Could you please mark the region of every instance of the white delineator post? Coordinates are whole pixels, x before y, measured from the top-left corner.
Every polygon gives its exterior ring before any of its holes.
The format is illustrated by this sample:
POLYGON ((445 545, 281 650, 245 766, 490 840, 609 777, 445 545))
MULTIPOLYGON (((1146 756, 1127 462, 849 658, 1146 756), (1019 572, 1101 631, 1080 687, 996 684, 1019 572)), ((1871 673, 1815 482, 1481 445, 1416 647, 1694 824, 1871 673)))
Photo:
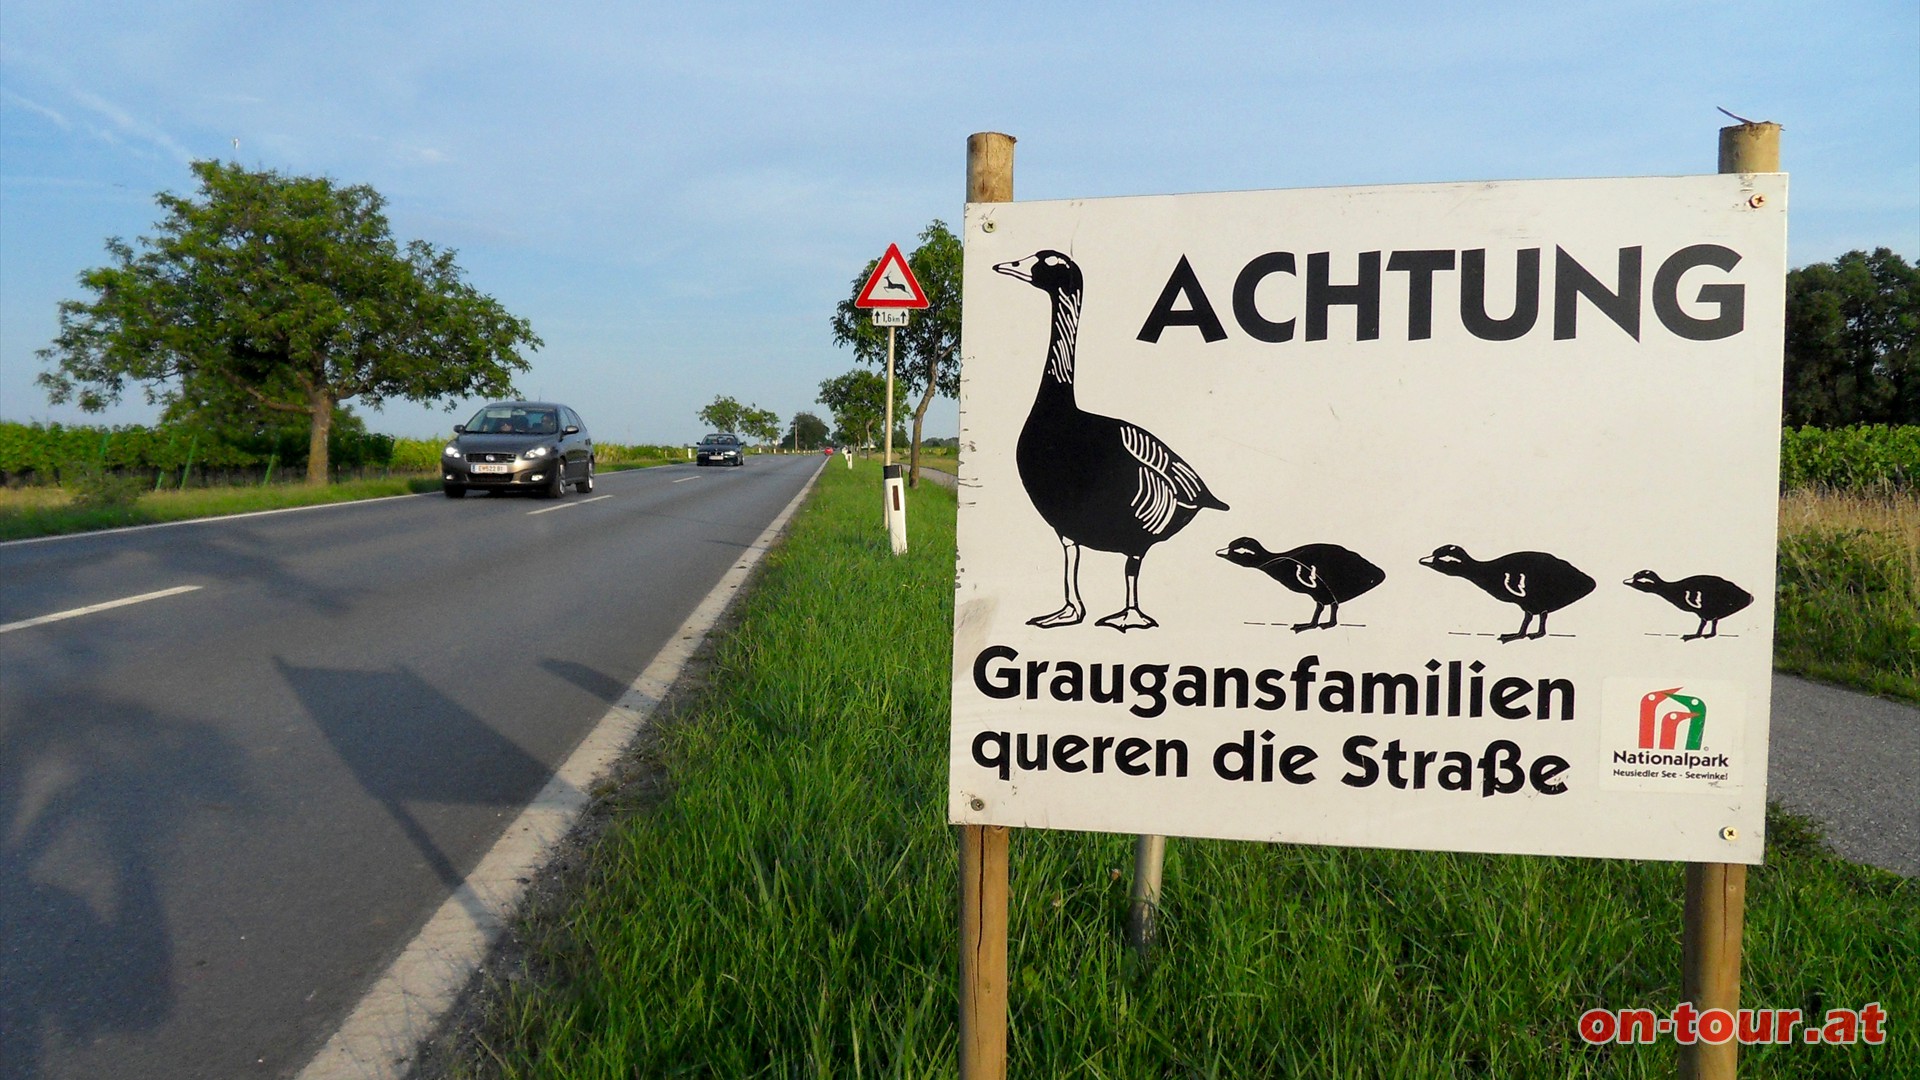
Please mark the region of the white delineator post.
POLYGON ((886 502, 886 522, 893 554, 897 556, 906 553, 907 543, 904 498, 903 467, 894 463, 884 466, 884 494, 886 502))
POLYGON ((907 551, 904 493, 900 467, 892 462, 892 441, 896 327, 889 325, 885 393, 884 472, 885 520, 894 556, 903 554, 907 551))

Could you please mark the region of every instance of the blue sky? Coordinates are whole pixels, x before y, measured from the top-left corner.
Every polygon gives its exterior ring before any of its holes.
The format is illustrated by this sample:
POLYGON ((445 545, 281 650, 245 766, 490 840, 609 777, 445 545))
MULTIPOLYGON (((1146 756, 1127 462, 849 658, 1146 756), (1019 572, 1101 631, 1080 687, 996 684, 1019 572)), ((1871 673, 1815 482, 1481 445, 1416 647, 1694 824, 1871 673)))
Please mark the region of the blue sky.
MULTIPOLYGON (((1455 180, 1712 173, 1720 107, 1784 124, 1783 165, 1794 177, 1789 261, 1796 266, 1879 245, 1920 260, 1920 5, 1885 3, 1249 4, 635 4, 96 2, 9 0, 0 7, 0 419, 132 423, 155 416, 137 397, 101 417, 51 405, 32 381, 77 274, 104 261, 103 239, 150 232, 156 191, 189 192, 188 161, 209 156, 378 188, 397 235, 455 248, 471 282, 532 322, 545 341, 520 389, 575 404, 604 440, 679 442, 699 437, 698 407, 724 393, 789 416, 815 406, 817 384, 856 365, 829 340, 828 316, 864 263, 936 219, 959 222, 967 133, 993 129, 1017 136, 1016 196, 1024 199, 1455 180)), ((453 410, 396 403, 365 415, 374 430, 423 437, 445 432, 474 402, 453 410)), ((929 434, 953 434, 955 406, 942 400, 930 415, 929 434)))

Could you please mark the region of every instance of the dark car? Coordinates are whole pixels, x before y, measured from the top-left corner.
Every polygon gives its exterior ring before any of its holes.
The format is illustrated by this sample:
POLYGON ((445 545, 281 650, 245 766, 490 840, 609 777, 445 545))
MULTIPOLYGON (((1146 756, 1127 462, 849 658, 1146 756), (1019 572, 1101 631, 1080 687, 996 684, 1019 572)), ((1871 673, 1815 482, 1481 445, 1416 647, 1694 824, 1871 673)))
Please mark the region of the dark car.
POLYGON ((739 466, 744 464, 745 448, 739 436, 731 433, 714 433, 706 436, 695 448, 696 465, 717 464, 739 466))
POLYGON ((570 483, 583 493, 593 491, 595 462, 591 438, 583 421, 573 409, 557 403, 515 401, 485 405, 465 424, 455 426, 456 437, 442 449, 443 490, 449 498, 461 498, 470 488, 498 491, 528 490, 558 499, 570 483))

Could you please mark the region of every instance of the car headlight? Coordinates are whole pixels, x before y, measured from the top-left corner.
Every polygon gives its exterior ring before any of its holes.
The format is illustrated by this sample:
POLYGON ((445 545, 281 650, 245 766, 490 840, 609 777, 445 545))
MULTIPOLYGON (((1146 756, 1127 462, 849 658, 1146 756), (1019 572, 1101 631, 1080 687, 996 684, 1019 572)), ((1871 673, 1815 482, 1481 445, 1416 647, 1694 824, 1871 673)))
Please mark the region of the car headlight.
POLYGON ((526 451, 522 456, 524 459, 533 460, 543 457, 549 454, 550 450, 547 446, 539 446, 526 451))
POLYGON ((443 450, 443 456, 449 458, 457 458, 462 455, 457 445, 449 444, 443 450))

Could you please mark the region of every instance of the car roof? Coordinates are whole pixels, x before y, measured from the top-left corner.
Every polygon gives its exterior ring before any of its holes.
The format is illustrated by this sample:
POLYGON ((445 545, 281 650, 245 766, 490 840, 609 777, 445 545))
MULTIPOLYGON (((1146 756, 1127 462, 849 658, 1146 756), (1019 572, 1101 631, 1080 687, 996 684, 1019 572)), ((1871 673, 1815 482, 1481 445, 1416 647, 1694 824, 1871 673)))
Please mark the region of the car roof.
POLYGON ((522 407, 537 408, 571 408, 560 403, 547 401, 535 401, 514 400, 491 402, 479 408, 522 407))

